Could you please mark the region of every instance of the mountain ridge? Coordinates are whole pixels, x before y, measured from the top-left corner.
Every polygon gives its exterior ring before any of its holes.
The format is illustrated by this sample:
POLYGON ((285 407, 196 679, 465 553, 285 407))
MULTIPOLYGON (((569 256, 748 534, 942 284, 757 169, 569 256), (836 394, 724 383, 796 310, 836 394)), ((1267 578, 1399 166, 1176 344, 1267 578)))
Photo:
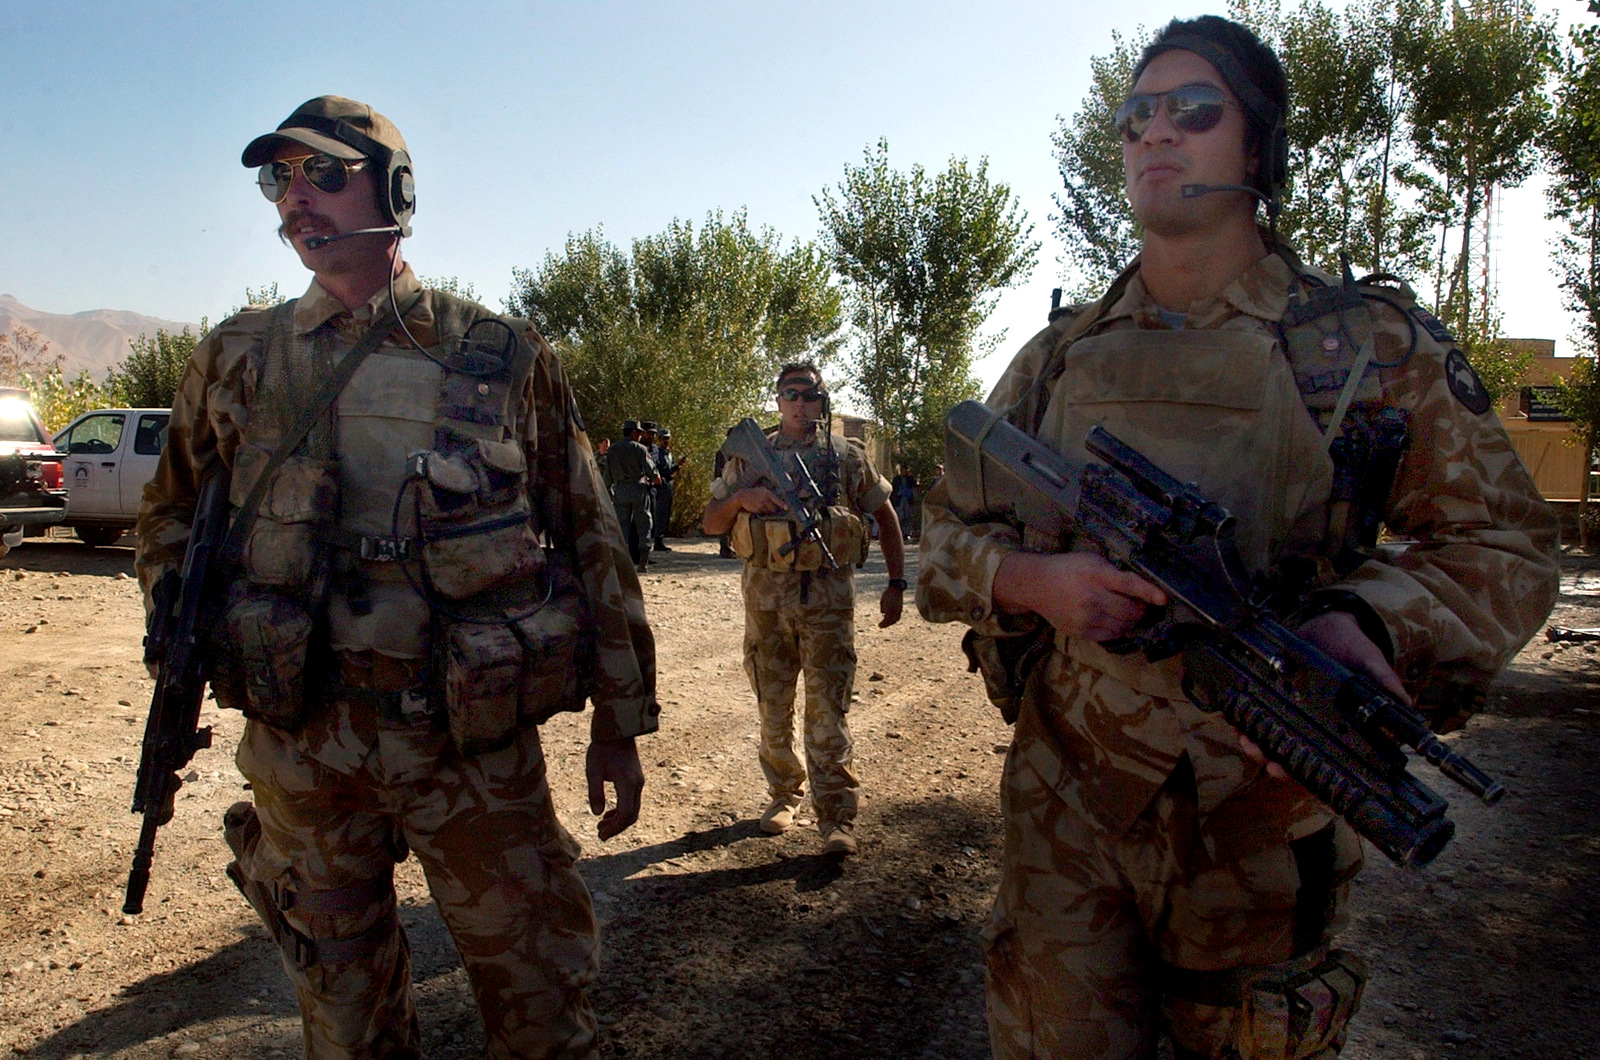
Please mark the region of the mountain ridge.
POLYGON ((92 309, 70 314, 51 313, 31 308, 10 294, 0 294, 0 334, 9 334, 19 324, 39 333, 49 344, 47 352, 65 354, 63 373, 70 379, 86 369, 96 383, 103 382, 108 369, 124 360, 130 353, 129 342, 142 334, 152 338, 159 329, 178 334, 186 327, 196 334, 200 329, 199 323, 168 320, 121 309, 92 309))

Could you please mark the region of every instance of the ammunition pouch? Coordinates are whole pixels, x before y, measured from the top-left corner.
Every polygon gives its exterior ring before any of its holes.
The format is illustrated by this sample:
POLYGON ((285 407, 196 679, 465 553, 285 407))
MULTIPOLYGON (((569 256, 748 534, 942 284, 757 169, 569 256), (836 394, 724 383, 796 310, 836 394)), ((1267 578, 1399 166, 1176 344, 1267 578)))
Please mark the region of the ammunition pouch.
MULTIPOLYGON (((826 564, 822 548, 813 540, 798 540, 802 527, 798 522, 784 514, 764 515, 740 512, 730 532, 730 544, 736 555, 751 565, 784 572, 802 572, 822 569, 826 564), (785 550, 791 541, 799 541, 795 548, 785 550)), ((850 507, 830 506, 820 513, 817 524, 829 552, 839 566, 859 564, 865 560, 870 545, 864 522, 850 507)))
POLYGON ((413 455, 413 474, 422 481, 416 490, 423 569, 432 589, 446 599, 463 601, 539 570, 540 547, 526 488, 527 468, 525 455, 519 443, 467 438, 441 431, 442 446, 413 455))
POLYGON ((437 629, 434 639, 433 694, 441 701, 453 743, 465 754, 479 754, 508 746, 521 724, 540 724, 561 711, 581 711, 593 690, 598 641, 578 578, 555 552, 545 557, 544 576, 526 583, 542 587, 542 601, 520 592, 491 601, 475 600, 468 613, 435 613, 437 629))
POLYGON ((242 710, 246 716, 292 732, 304 721, 306 705, 306 678, 311 669, 312 637, 317 615, 307 596, 239 580, 230 585, 213 645, 209 679, 219 706, 242 710))
POLYGON ((996 637, 980 635, 976 630, 968 629, 960 645, 968 661, 968 671, 982 674, 987 696, 1000 711, 1007 724, 1014 724, 1017 720, 1026 683, 1033 668, 1052 648, 1052 640, 1045 627, 1019 636, 996 637))

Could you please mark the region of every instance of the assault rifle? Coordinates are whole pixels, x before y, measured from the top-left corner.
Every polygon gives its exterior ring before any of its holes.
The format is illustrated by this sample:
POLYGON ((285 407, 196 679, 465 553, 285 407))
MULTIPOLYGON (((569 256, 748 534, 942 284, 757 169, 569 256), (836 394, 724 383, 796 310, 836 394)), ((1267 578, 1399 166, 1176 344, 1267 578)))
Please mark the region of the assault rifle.
POLYGON ((753 481, 767 485, 782 502, 787 513, 800 527, 799 532, 779 548, 780 555, 787 555, 805 541, 813 541, 821 551, 826 568, 834 568, 838 564, 828 547, 821 523, 820 511, 827 503, 806 465, 797 453, 790 453, 794 470, 790 472, 780 454, 774 450, 763 431, 753 418, 746 418, 730 430, 721 450, 726 457, 740 457, 750 470, 753 481))
POLYGON ((205 684, 203 643, 215 612, 210 583, 227 524, 229 475, 223 470, 213 474, 201 490, 181 573, 169 572, 153 590, 154 605, 144 660, 160 664, 145 730, 132 810, 144 820, 127 883, 124 914, 141 914, 150 875, 157 829, 173 817, 175 795, 183 783, 179 773, 200 749, 212 746, 212 728, 198 726, 205 684))
POLYGON ((953 505, 967 517, 1001 518, 1051 533, 1072 530, 1094 541, 1111 562, 1163 588, 1171 603, 1130 639, 1105 645, 1113 650, 1143 650, 1152 661, 1182 653, 1185 694, 1203 710, 1216 711, 1397 864, 1424 866, 1442 850, 1455 832, 1444 800, 1407 772, 1406 747, 1413 749, 1456 783, 1492 805, 1505 789, 1435 737, 1420 714, 1377 685, 1372 679, 1341 664, 1279 622, 1238 556, 1231 513, 1205 497, 1194 484, 1182 484, 1101 427, 1090 430, 1085 447, 1104 464, 1071 460, 1022 432, 981 403, 966 400, 947 415, 946 479, 953 505))

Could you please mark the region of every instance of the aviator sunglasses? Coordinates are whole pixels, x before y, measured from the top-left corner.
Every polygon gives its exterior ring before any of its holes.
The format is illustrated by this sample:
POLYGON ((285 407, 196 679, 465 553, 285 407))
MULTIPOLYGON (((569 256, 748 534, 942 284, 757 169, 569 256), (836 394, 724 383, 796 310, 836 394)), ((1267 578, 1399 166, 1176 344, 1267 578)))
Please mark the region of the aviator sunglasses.
POLYGON ((1177 128, 1190 133, 1203 133, 1213 128, 1220 122, 1225 106, 1233 105, 1220 88, 1205 84, 1186 85, 1164 92, 1133 95, 1120 105, 1115 112, 1114 126, 1130 144, 1136 141, 1146 132, 1163 102, 1168 117, 1177 128))
POLYGON ((295 168, 299 168, 311 185, 324 193, 333 194, 342 191, 348 184, 349 174, 365 164, 365 159, 347 162, 325 153, 315 153, 271 162, 261 165, 258 175, 258 184, 264 196, 274 204, 281 203, 286 197, 292 182, 295 168))

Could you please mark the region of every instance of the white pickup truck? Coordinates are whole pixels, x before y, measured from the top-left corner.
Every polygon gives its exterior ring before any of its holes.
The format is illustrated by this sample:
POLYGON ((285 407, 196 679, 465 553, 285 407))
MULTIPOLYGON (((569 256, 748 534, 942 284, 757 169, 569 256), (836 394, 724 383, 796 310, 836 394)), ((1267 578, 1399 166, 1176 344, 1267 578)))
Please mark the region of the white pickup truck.
POLYGON ((153 477, 167 434, 170 410, 150 408, 99 409, 83 414, 54 436, 55 449, 67 455, 63 463, 63 484, 68 490, 67 510, 61 525, 71 527, 85 544, 92 547, 114 543, 135 524, 145 484, 153 477))

